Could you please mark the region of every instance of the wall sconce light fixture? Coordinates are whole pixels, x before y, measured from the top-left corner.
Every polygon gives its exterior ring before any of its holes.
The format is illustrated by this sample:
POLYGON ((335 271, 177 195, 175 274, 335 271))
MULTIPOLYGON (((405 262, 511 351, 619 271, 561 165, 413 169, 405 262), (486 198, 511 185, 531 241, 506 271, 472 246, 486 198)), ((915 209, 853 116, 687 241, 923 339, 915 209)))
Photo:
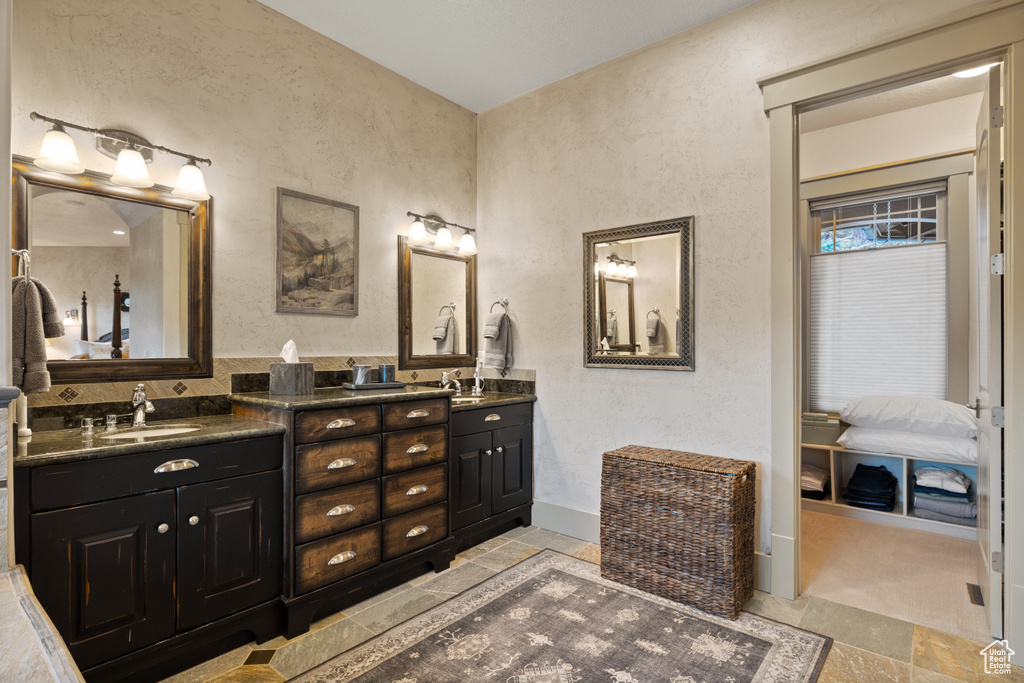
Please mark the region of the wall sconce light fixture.
POLYGON ((451 250, 455 248, 455 242, 450 228, 456 228, 463 231, 458 244, 458 254, 462 256, 470 256, 478 253, 474 235, 476 229, 448 222, 436 215, 422 215, 407 211, 407 216, 412 217, 413 221, 410 226, 408 241, 411 245, 426 245, 432 242, 435 248, 445 250, 451 250), (434 234, 434 239, 431 238, 430 234, 434 234))
POLYGON ((613 254, 607 257, 609 262, 605 269, 608 276, 615 276, 633 278, 637 277, 638 273, 636 266, 636 262, 630 260, 622 259, 613 254))
POLYGON ((179 173, 178 181, 172 192, 175 196, 196 201, 204 201, 210 198, 198 162, 212 165, 211 160, 180 152, 154 144, 139 136, 124 130, 92 128, 45 116, 32 112, 29 118, 50 123, 53 127, 44 137, 40 152, 34 163, 42 168, 64 174, 79 174, 85 171, 80 162, 74 142, 65 129, 70 128, 90 133, 96 137, 98 151, 117 160, 111 181, 120 185, 136 188, 148 188, 154 184, 145 165, 153 160, 153 151, 179 156, 187 160, 179 173))
POLYGON ((76 309, 70 309, 65 311, 65 317, 63 321, 64 324, 67 325, 77 324, 79 319, 78 310, 76 309))

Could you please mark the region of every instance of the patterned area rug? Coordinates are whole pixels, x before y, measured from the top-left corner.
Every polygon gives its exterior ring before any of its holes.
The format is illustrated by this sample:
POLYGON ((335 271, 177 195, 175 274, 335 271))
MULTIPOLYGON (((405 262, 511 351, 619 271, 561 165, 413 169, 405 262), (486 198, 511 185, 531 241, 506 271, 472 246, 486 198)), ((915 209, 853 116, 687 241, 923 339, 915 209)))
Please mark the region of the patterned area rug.
POLYGON ((744 612, 734 622, 601 578, 599 566, 548 549, 495 576, 473 588, 294 679, 295 683, 463 683, 490 681, 510 683, 799 683, 816 681, 832 641, 828 638, 744 612))

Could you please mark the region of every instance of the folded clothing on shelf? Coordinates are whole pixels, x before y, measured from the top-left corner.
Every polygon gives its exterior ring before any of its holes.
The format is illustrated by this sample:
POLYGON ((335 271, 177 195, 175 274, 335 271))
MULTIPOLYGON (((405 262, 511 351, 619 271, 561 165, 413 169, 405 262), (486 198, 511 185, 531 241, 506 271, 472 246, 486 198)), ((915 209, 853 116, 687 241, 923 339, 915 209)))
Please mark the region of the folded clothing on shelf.
POLYGON ((894 508, 896 499, 897 478, 883 466, 871 466, 859 463, 849 481, 843 496, 849 505, 863 508, 890 511, 894 508))
POLYGON ((829 479, 829 474, 827 470, 810 464, 805 463, 801 465, 801 489, 807 491, 824 491, 829 479))
POLYGON ((962 501, 958 502, 938 500, 918 495, 914 495, 914 507, 916 511, 924 510, 928 510, 950 516, 962 518, 973 519, 977 517, 977 504, 973 502, 968 502, 962 501))
POLYGON ((936 489, 940 489, 947 492, 965 494, 970 490, 971 480, 964 473, 950 467, 932 466, 922 466, 916 468, 914 473, 915 485, 936 489))
POLYGON ((948 515, 928 509, 919 508, 915 508, 914 515, 920 518, 950 523, 964 526, 977 527, 977 517, 963 517, 948 515))

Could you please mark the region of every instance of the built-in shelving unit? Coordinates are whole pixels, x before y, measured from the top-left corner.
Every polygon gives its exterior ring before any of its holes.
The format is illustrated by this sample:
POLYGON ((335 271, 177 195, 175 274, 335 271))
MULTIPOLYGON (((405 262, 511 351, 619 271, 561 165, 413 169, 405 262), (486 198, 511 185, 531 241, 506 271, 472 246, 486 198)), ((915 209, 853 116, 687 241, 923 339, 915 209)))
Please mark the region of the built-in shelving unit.
POLYGON ((801 443, 802 462, 829 470, 831 482, 831 493, 821 500, 802 498, 802 507, 807 510, 942 534, 972 540, 977 538, 976 528, 916 517, 914 513, 912 488, 913 472, 917 465, 940 465, 952 467, 965 473, 973 482, 977 482, 977 467, 968 464, 892 454, 884 454, 850 450, 838 445, 825 445, 801 443), (884 465, 898 480, 896 503, 892 511, 878 511, 848 505, 841 496, 858 463, 873 466, 884 465))

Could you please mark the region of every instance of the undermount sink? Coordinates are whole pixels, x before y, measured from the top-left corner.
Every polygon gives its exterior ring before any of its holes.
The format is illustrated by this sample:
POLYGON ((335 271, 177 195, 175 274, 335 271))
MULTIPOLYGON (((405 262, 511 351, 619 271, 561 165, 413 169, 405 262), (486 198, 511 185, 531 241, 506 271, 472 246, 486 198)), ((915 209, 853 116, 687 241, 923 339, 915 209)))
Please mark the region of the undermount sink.
POLYGON ((452 402, 454 405, 465 404, 473 404, 481 402, 486 398, 482 396, 452 396, 452 402))
POLYGON ((155 425, 151 426, 127 428, 117 430, 113 433, 104 435, 100 438, 107 439, 137 439, 170 436, 197 431, 201 428, 196 425, 155 425))

